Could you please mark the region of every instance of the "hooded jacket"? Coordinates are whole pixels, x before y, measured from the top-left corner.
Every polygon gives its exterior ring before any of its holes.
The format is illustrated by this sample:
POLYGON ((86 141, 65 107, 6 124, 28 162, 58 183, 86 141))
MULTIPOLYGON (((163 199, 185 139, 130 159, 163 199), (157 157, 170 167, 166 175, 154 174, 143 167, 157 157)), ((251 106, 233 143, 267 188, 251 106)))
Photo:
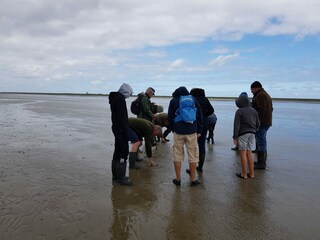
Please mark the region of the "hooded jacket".
POLYGON ((235 113, 234 124, 233 139, 237 139, 238 137, 247 133, 255 133, 259 127, 260 125, 258 114, 256 110, 252 108, 248 97, 247 94, 241 94, 235 101, 236 106, 239 108, 235 113))
POLYGON ((168 120, 170 129, 174 132, 178 134, 185 135, 196 133, 201 133, 203 128, 203 118, 200 105, 196 99, 194 99, 197 110, 196 120, 192 124, 183 122, 182 121, 176 122, 174 122, 174 118, 176 117, 176 112, 177 110, 180 106, 180 96, 185 96, 190 95, 188 90, 184 87, 179 87, 174 91, 172 95, 173 97, 170 102, 169 104, 168 113, 168 120))
POLYGON ((206 98, 204 89, 198 88, 193 88, 190 93, 199 103, 200 104, 203 117, 203 132, 207 131, 207 117, 214 113, 214 109, 207 97, 206 98))
POLYGON ((125 99, 132 95, 132 90, 131 86, 125 83, 121 85, 121 86, 117 92, 110 92, 109 97, 109 101, 111 112, 112 130, 115 136, 116 137, 120 137, 128 140, 128 116, 126 103, 125 99))
POLYGON ((252 101, 252 107, 258 112, 259 118, 262 127, 263 126, 268 127, 272 126, 272 117, 273 107, 272 100, 268 93, 262 88, 261 87, 254 95, 252 101))

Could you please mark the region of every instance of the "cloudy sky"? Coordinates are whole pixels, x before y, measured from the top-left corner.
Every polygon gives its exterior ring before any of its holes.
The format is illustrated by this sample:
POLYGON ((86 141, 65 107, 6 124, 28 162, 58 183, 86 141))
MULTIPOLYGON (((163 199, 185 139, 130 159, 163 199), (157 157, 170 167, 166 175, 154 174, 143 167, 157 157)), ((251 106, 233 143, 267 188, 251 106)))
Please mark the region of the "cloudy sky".
POLYGON ((0 0, 0 92, 36 92, 105 93, 118 89, 123 82, 129 83, 137 94, 150 86, 155 87, 157 95, 171 95, 174 89, 183 85, 190 89, 194 87, 205 88, 207 96, 236 96, 243 91, 250 92, 250 84, 256 80, 260 81, 272 97, 320 98, 320 0, 270 0, 266 1, 250 0, 165 0, 158 1, 144 0, 21 0, 0 0))

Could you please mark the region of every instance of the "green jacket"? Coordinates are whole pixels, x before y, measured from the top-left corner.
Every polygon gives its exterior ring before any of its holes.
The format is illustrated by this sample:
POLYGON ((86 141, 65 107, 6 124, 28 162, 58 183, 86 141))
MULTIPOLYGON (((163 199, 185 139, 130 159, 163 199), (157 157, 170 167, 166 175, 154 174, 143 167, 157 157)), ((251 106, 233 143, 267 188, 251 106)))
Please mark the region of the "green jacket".
POLYGON ((166 113, 159 113, 157 114, 156 115, 154 119, 153 117, 152 123, 155 125, 160 125, 162 127, 167 127, 169 126, 168 119, 168 114, 166 113))
POLYGON ((144 138, 145 142, 146 153, 149 158, 152 157, 152 147, 154 139, 153 132, 154 125, 149 121, 144 119, 131 117, 128 119, 129 126, 140 136, 144 138))
POLYGON ((144 95, 141 100, 141 111, 139 115, 138 114, 138 118, 146 119, 147 120, 152 121, 153 116, 152 109, 152 105, 149 97, 144 93, 144 95))

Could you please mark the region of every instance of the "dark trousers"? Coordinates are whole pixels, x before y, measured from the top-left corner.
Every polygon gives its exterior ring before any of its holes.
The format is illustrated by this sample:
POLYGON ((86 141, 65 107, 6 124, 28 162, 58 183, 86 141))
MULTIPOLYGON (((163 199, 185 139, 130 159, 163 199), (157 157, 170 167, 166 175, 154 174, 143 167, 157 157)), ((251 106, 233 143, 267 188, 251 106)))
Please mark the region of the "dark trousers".
POLYGON ((206 142, 206 130, 202 131, 201 135, 198 139, 199 154, 205 154, 206 150, 205 146, 206 142))
POLYGON ((123 135, 120 133, 116 131, 113 131, 115 138, 114 151, 113 156, 113 160, 120 161, 121 158, 127 160, 129 152, 129 148, 128 139, 124 139, 123 135))

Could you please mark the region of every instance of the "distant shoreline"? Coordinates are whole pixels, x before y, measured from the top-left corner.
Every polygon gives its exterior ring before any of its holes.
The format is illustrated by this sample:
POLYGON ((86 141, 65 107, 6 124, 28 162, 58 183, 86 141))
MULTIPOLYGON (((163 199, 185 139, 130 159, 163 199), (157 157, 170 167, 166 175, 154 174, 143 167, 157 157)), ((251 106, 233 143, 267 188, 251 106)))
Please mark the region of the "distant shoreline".
MULTIPOLYGON (((52 95, 71 96, 108 96, 108 94, 103 94, 83 93, 47 93, 27 92, 0 92, 0 94, 15 94, 34 95, 52 95)), ((279 101, 289 101, 308 102, 315 102, 320 103, 320 99, 316 99, 296 98, 272 98, 272 100, 279 101)), ((206 97, 210 100, 233 100, 237 97, 212 97, 208 96, 206 97)), ((158 95, 154 97, 169 98, 171 98, 171 96, 162 96, 158 95)), ((132 95, 132 97, 137 97, 137 95, 132 95)))

